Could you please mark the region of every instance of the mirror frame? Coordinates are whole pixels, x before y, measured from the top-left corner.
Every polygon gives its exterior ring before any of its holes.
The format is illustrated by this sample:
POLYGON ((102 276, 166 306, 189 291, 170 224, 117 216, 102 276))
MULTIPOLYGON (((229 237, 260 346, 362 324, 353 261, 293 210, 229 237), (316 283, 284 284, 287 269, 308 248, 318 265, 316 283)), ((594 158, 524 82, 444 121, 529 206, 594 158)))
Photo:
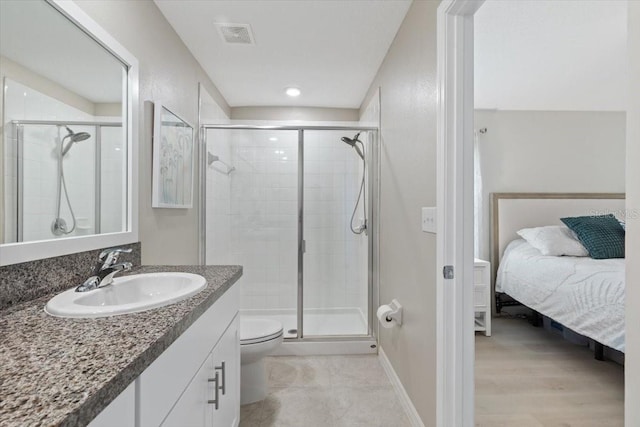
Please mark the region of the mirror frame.
POLYGON ((126 96, 125 100, 127 133, 127 229, 122 232, 83 236, 78 236, 60 239, 0 244, 0 266, 10 265, 30 261, 120 245, 134 243, 139 240, 138 233, 138 144, 139 84, 138 80, 139 66, 137 59, 76 4, 70 0, 44 0, 110 53, 120 60, 127 69, 127 74, 124 80, 126 87, 126 96))

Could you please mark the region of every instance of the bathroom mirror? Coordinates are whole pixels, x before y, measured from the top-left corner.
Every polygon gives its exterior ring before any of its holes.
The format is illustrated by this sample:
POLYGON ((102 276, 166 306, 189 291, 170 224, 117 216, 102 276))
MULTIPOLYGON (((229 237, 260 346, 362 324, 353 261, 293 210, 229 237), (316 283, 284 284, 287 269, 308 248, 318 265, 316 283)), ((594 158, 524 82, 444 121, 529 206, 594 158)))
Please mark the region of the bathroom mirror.
POLYGON ((2 0, 0 4, 0 76, 3 86, 1 107, 0 160, 0 266, 20 262, 137 241, 134 171, 136 167, 133 112, 137 110, 137 61, 73 2, 52 0, 2 0))

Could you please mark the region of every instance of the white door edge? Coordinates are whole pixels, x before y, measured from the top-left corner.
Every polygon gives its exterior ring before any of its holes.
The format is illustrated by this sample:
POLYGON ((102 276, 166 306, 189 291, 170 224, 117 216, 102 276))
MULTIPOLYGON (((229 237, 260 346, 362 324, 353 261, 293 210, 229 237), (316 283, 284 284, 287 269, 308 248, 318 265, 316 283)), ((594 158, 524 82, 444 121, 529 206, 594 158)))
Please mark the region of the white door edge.
POLYGON ((473 120, 474 109, 473 92, 473 16, 484 0, 443 0, 438 9, 437 24, 438 107, 437 112, 437 293, 437 384, 436 418, 438 427, 472 427, 474 423, 474 362, 473 283, 473 120), (445 280, 441 271, 446 264, 454 266, 456 278, 445 280))

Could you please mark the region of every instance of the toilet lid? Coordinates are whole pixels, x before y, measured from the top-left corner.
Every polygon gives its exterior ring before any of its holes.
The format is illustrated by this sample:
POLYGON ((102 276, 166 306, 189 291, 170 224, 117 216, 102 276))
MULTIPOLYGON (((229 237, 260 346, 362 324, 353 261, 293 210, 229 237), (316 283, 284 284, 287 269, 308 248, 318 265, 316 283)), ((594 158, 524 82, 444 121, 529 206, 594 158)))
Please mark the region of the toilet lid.
POLYGON ((241 317, 240 322, 240 338, 241 344, 248 344, 267 341, 278 337, 283 334, 283 327, 280 322, 272 319, 263 318, 241 317))

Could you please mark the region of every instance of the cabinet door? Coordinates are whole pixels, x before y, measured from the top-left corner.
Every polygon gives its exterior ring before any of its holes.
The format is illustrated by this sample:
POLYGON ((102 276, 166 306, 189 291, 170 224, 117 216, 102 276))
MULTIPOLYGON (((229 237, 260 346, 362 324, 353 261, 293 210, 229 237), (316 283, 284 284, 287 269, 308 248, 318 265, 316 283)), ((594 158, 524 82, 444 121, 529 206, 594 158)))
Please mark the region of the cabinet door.
POLYGON ((239 300, 239 286, 233 286, 217 301, 142 373, 139 378, 138 414, 140 427, 157 427, 168 415, 170 409, 178 400, 204 361, 210 354, 238 312, 239 300))
POLYGON ((162 423, 161 427, 207 427, 212 426, 212 416, 210 400, 214 399, 215 391, 215 382, 209 381, 214 378, 213 373, 213 362, 211 354, 206 360, 187 387, 162 423))
POLYGON ((237 315, 229 326, 220 340, 212 352, 214 369, 219 374, 219 396, 220 402, 217 408, 213 405, 213 427, 235 427, 239 425, 240 405, 240 352, 239 329, 239 318, 237 315))
POLYGON ((88 427, 111 427, 115 426, 124 427, 135 427, 135 380, 92 421, 88 425, 88 427))

